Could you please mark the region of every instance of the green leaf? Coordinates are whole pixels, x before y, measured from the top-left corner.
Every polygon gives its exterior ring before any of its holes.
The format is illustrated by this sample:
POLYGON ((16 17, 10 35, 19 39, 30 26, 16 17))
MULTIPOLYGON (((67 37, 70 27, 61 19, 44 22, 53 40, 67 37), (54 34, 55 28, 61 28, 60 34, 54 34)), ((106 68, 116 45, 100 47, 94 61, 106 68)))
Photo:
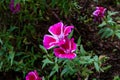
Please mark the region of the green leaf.
POLYGON ((56 64, 58 60, 58 59, 56 56, 55 61, 56 64))
POLYGON ((112 20, 108 20, 108 24, 112 27, 114 28, 116 26, 116 22, 115 22, 111 19, 112 20))
POLYGON ((51 71, 50 75, 48 76, 50 77, 56 73, 56 71, 51 71))
MULTIPOLYGON (((86 78, 88 77, 87 76, 91 74, 92 73, 94 73, 86 67, 83 67, 81 73, 82 76, 86 76, 86 78)), ((84 79, 84 80, 88 80, 88 79, 84 79)))
POLYGON ((11 26, 9 30, 7 31, 12 32, 16 29, 18 28, 14 26, 11 26))
POLYGON ((44 76, 43 75, 42 80, 45 80, 44 76))
POLYGON ((95 55, 94 58, 94 59, 97 63, 99 59, 98 56, 95 55))
POLYGON ((3 63, 1 60, 0 65, 0 71, 2 69, 3 63))
POLYGON ((108 11, 108 15, 110 16, 115 15, 120 12, 114 12, 108 11))
POLYGON ((61 73, 61 77, 62 76, 69 70, 66 68, 64 68, 61 73))
POLYGON ((80 59, 80 64, 86 65, 84 64, 89 64, 93 63, 94 59, 91 58, 91 56, 81 56, 80 59))
POLYGON ((53 62, 47 58, 42 61, 43 63, 42 68, 43 68, 48 64, 52 64, 53 62))
POLYGON ((96 62, 94 62, 95 69, 99 72, 100 70, 99 64, 96 62))
POLYGON ((93 1, 98 3, 98 0, 93 0, 93 1))
POLYGON ((101 34, 101 38, 107 38, 113 35, 114 33, 114 31, 112 29, 108 28, 104 28, 102 29, 97 33, 100 34, 101 34))
POLYGON ((120 30, 117 30, 115 33, 115 34, 120 40, 120 30))
POLYGON ((56 63, 54 67, 53 68, 54 71, 58 72, 59 67, 57 63, 56 63))
POLYGON ((102 68, 104 70, 108 70, 113 66, 110 65, 108 65, 102 68))
POLYGON ((74 31, 73 29, 72 32, 69 34, 68 38, 72 38, 74 31))
POLYGON ((104 20, 100 25, 97 26, 101 28, 103 27, 107 24, 106 23, 104 20))
POLYGON ((39 45, 39 47, 43 52, 44 53, 48 53, 46 49, 43 47, 45 46, 39 45))
POLYGON ((56 63, 51 72, 49 76, 50 77, 57 72, 58 72, 59 67, 57 63, 56 63))
POLYGON ((119 75, 115 75, 113 80, 120 80, 120 76, 119 75))
POLYGON ((57 80, 57 78, 55 74, 52 80, 57 80))
POLYGON ((3 45, 3 42, 0 37, 0 44, 3 45))
POLYGON ((83 45, 81 45, 80 48, 80 53, 81 55, 85 55, 85 53, 88 53, 84 50, 83 45))
POLYGON ((96 71, 98 71, 99 73, 100 69, 99 60, 98 56, 94 56, 94 64, 96 71))
POLYGON ((52 7, 52 8, 56 5, 57 1, 56 0, 52 0, 50 4, 52 7))
POLYGON ((12 66, 14 60, 15 52, 11 51, 10 50, 9 55, 11 66, 12 66))
POLYGON ((80 46, 81 42, 81 37, 79 37, 77 41, 77 45, 80 46))
POLYGON ((4 51, 2 50, 0 50, 0 56, 4 55, 4 51))

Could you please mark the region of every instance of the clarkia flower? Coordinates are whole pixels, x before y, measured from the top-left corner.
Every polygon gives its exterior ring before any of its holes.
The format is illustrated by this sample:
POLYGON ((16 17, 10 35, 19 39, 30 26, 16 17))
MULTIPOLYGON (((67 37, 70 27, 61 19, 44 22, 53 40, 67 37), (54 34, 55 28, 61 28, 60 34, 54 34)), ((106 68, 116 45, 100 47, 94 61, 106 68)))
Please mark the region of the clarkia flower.
POLYGON ((74 28, 74 26, 66 26, 62 24, 64 23, 61 22, 59 22, 51 26, 50 27, 48 30, 52 35, 48 35, 48 34, 45 35, 43 40, 43 44, 46 49, 49 49, 56 46, 59 46, 65 43, 65 37, 67 37, 71 31, 72 28, 74 28))
POLYGON ((41 76, 40 78, 36 70, 33 71, 29 72, 26 77, 26 80, 42 80, 41 76))
POLYGON ((99 22, 101 22, 104 16, 104 14, 106 10, 106 8, 102 7, 96 7, 96 9, 93 13, 94 19, 94 21, 99 22))
POLYGON ((14 14, 20 11, 20 4, 18 2, 15 6, 14 0, 11 0, 10 3, 9 8, 10 6, 10 9, 12 12, 14 14))
POLYGON ((56 57, 61 58, 73 59, 77 56, 76 55, 74 51, 75 51, 77 47, 75 42, 74 44, 74 38, 71 39, 65 38, 66 42, 65 40, 65 43, 60 46, 58 47, 60 48, 54 48, 54 53, 56 57))

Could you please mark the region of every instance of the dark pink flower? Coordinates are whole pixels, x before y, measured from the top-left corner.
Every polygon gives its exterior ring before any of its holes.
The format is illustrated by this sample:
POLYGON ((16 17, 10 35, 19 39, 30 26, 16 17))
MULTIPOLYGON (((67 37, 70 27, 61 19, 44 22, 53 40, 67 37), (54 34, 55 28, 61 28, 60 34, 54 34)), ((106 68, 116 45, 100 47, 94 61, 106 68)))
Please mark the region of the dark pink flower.
POLYGON ((70 39, 66 38, 64 39, 66 40, 64 44, 62 44, 59 48, 55 48, 54 51, 55 56, 59 58, 63 58, 74 59, 76 56, 77 55, 73 52, 75 51, 77 47, 76 48, 76 43, 74 43, 74 38, 70 39))
POLYGON ((60 22, 55 24, 51 26, 50 27, 48 31, 53 35, 49 35, 47 34, 45 35, 43 40, 43 44, 46 49, 49 49, 56 46, 60 46, 60 45, 65 43, 65 37, 67 37, 71 31, 72 28, 74 28, 74 26, 64 26, 62 22, 60 22))
POLYGON ((95 21, 101 22, 103 17, 104 17, 104 14, 106 10, 106 8, 102 7, 96 7, 96 10, 93 12, 94 20, 95 21))
POLYGON ((11 0, 10 3, 10 9, 12 12, 14 14, 20 11, 20 4, 18 2, 15 6, 14 0, 11 0))
POLYGON ((42 80, 41 76, 40 78, 36 70, 33 71, 29 72, 26 77, 26 80, 42 80))

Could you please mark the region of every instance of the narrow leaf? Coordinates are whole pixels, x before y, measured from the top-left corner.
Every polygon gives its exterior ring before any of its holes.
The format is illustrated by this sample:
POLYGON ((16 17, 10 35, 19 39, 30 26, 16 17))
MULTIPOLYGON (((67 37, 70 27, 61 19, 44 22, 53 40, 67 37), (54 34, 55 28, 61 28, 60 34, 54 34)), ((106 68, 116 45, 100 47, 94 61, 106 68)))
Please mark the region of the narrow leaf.
POLYGON ((80 46, 81 42, 81 37, 79 37, 77 41, 77 45, 80 46))
POLYGON ((72 32, 69 34, 68 38, 72 38, 74 31, 73 29, 72 32))
POLYGON ((80 53, 81 55, 85 55, 86 51, 84 49, 82 44, 80 47, 80 53))
POLYGON ((100 70, 99 64, 96 62, 94 62, 95 69, 99 72, 100 70))
POLYGON ((44 53, 48 53, 47 50, 43 47, 45 46, 39 45, 39 47, 44 53))
POLYGON ((43 68, 48 64, 52 64, 53 62, 47 58, 42 61, 43 63, 42 68, 43 68))

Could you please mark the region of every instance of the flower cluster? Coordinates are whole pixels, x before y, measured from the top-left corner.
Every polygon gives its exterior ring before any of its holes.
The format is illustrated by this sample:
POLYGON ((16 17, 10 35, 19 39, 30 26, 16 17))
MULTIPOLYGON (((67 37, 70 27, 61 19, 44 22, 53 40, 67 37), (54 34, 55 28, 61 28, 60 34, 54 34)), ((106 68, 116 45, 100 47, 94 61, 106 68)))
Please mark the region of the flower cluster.
POLYGON ((11 0, 10 3, 10 7, 9 5, 11 12, 12 10, 13 15, 14 14, 20 11, 20 4, 18 2, 15 6, 14 0, 11 0))
POLYGON ((33 71, 29 72, 26 77, 26 80, 42 80, 41 76, 40 78, 36 70, 33 71))
POLYGON ((99 22, 101 22, 104 16, 104 14, 106 10, 106 8, 102 7, 96 7, 96 9, 93 13, 94 19, 94 21, 99 22))
POLYGON ((49 34, 44 35, 43 44, 46 49, 50 49, 57 46, 58 47, 53 49, 55 50, 53 50, 56 57, 60 58, 64 58, 73 59, 77 56, 76 55, 74 52, 76 49, 76 43, 74 43, 74 38, 70 39, 69 40, 68 36, 71 32, 74 27, 75 26, 67 26, 62 24, 64 23, 61 22, 59 22, 51 26, 50 27, 48 30, 51 34, 52 35, 47 35, 49 34))

